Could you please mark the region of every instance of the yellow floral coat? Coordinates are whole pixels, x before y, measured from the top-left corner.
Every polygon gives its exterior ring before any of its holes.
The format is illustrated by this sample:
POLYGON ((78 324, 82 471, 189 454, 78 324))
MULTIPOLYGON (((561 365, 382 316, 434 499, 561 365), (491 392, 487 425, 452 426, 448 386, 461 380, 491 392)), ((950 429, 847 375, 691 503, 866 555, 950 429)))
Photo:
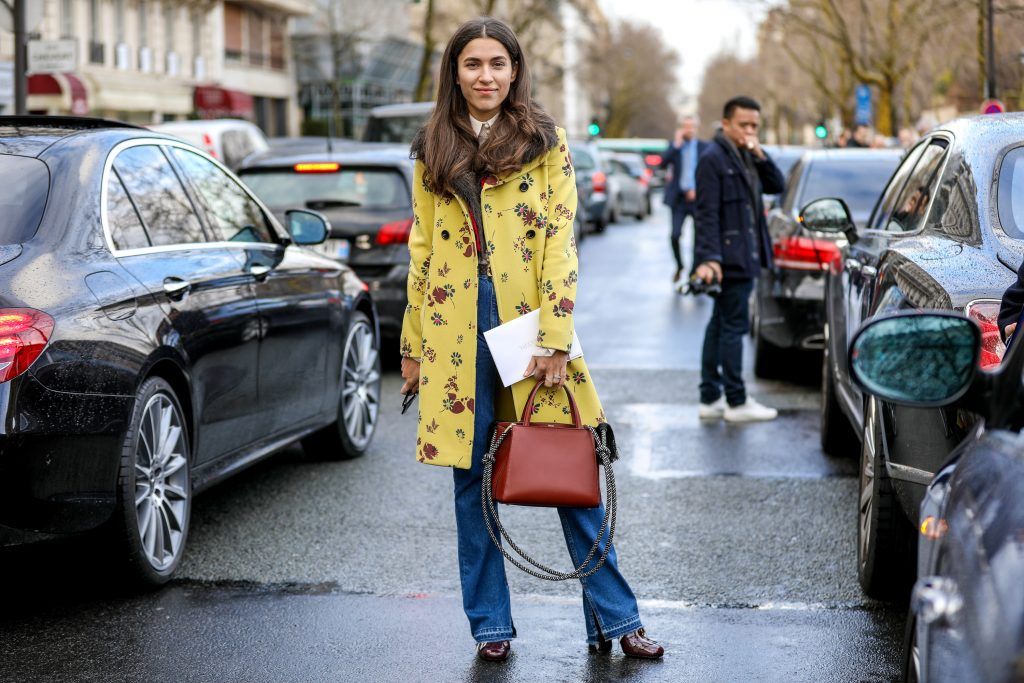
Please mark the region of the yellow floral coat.
MULTIPOLYGON (((475 374, 477 331, 478 268, 475 241, 468 207, 460 197, 435 194, 424 181, 422 160, 416 160, 413 194, 414 223, 409 242, 411 257, 407 304, 400 345, 403 356, 421 359, 417 459, 423 463, 462 468, 470 468, 474 434, 475 374)), ((481 191, 482 235, 489 253, 500 320, 506 321, 540 308, 539 345, 569 352, 573 333, 573 312, 578 276, 578 256, 572 228, 577 204, 575 178, 564 130, 558 128, 556 144, 515 172, 484 186, 481 191)), ((568 382, 586 424, 595 425, 605 420, 603 411, 583 357, 568 363, 568 382)), ((568 403, 563 390, 542 389, 533 408, 534 419, 543 422, 571 422, 568 403)), ((534 383, 529 378, 510 387, 516 418, 521 415, 534 383)))

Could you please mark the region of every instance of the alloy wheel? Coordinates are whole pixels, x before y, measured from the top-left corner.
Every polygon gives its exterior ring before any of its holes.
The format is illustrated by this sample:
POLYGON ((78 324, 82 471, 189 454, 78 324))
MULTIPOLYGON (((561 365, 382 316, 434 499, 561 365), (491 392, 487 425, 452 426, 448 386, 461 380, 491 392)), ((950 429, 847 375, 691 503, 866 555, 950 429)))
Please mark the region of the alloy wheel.
POLYGON ((873 506, 874 502, 874 488, 876 453, 875 428, 875 412, 874 399, 870 399, 865 414, 864 438, 862 448, 860 480, 859 521, 859 561, 862 571, 866 565, 870 553, 873 506))
POLYGON ((160 571, 171 567, 181 552, 190 501, 189 471, 187 456, 187 445, 182 415, 169 397, 163 393, 157 393, 150 398, 143 410, 136 447, 135 470, 135 502, 137 529, 141 539, 143 552, 153 569, 160 571))
POLYGON ((379 410, 380 388, 379 352, 376 346, 374 333, 367 323, 361 320, 354 323, 346 342, 343 365, 343 381, 341 415, 345 430, 353 445, 360 450, 366 447, 373 434, 379 410))

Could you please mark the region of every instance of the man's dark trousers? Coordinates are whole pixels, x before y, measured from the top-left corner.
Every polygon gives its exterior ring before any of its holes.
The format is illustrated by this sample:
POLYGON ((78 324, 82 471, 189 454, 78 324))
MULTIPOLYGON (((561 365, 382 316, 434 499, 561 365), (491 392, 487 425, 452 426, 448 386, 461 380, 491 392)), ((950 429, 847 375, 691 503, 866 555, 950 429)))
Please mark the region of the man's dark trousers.
POLYGON ((743 278, 738 279, 726 278, 722 283, 722 291, 715 300, 713 313, 706 329, 703 348, 700 393, 702 403, 709 404, 718 400, 724 391, 729 406, 738 406, 746 402, 746 393, 742 375, 743 336, 749 332, 749 300, 755 280, 743 278))
POLYGON ((671 243, 673 253, 678 269, 683 271, 684 267, 681 251, 680 242, 682 235, 682 226, 687 216, 694 217, 696 209, 696 202, 689 202, 682 200, 672 205, 671 210, 672 214, 671 218, 672 222, 671 243))

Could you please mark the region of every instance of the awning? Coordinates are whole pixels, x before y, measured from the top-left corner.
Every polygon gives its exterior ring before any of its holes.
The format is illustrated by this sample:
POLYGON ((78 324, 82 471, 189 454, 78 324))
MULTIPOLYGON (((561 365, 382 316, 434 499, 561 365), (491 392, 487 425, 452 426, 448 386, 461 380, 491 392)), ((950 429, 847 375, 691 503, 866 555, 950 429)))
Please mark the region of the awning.
POLYGON ((246 93, 214 86, 196 86, 194 93, 194 105, 196 113, 201 117, 210 119, 228 117, 253 118, 255 112, 253 97, 246 93))
POLYGON ((35 74, 28 77, 27 91, 29 96, 54 96, 59 97, 61 101, 58 108, 68 111, 74 115, 87 115, 89 111, 88 96, 87 90, 82 80, 74 74, 68 73, 58 74, 35 74))

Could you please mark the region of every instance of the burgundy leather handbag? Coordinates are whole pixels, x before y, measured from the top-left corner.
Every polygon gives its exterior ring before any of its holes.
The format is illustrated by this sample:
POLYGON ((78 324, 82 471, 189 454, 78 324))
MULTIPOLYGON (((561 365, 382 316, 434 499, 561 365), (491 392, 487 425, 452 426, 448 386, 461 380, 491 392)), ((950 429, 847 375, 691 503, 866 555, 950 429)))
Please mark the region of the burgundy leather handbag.
POLYGON ((493 498, 500 503, 530 506, 596 508, 601 501, 597 455, 593 433, 582 425, 579 411, 573 395, 567 386, 563 387, 568 398, 574 424, 531 422, 532 406, 542 383, 538 381, 525 405, 521 421, 516 423, 498 422, 495 428, 495 438, 501 440, 495 454, 493 480, 493 498))
POLYGON ((611 430, 604 423, 597 429, 582 424, 578 407, 569 387, 562 385, 568 397, 573 424, 532 422, 532 406, 543 381, 538 381, 527 401, 520 422, 497 422, 489 451, 485 456, 481 497, 484 518, 489 535, 506 559, 522 570, 538 578, 552 581, 585 578, 597 572, 606 560, 614 537, 617 503, 612 462, 617 456, 611 430), (586 557, 570 572, 561 572, 535 561, 513 541, 499 519, 494 502, 526 506, 596 508, 602 503, 598 472, 599 463, 604 465, 607 502, 599 531, 586 557), (520 559, 536 568, 532 569, 511 554, 498 539, 499 533, 520 559))

